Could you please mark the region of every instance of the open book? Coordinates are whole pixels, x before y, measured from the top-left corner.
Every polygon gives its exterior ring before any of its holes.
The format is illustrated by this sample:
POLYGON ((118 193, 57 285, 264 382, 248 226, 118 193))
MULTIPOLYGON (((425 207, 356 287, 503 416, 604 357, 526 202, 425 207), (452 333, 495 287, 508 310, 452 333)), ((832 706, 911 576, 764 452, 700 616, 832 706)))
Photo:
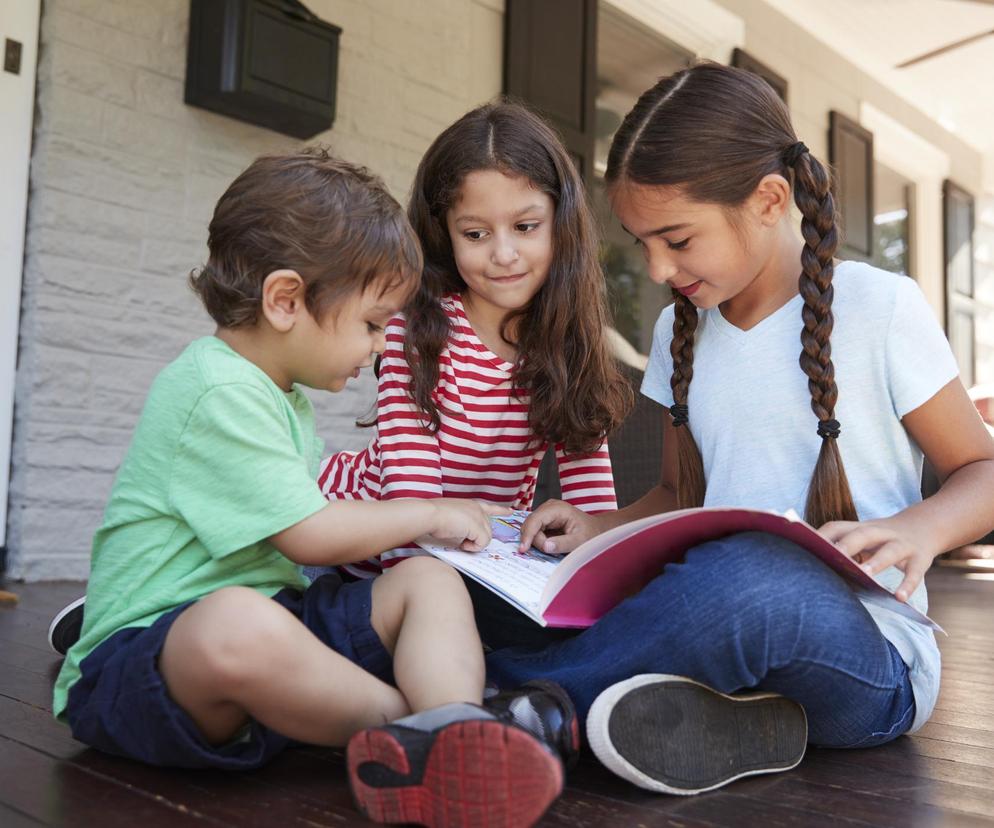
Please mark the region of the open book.
POLYGON ((518 511, 507 517, 492 518, 493 541, 481 552, 467 553, 429 537, 419 538, 416 543, 508 601, 542 626, 586 628, 662 572, 665 564, 681 560, 686 549, 739 532, 761 531, 794 541, 843 577, 862 600, 879 605, 939 631, 941 627, 913 607, 901 601, 862 570, 860 566, 793 512, 783 513, 751 509, 706 507, 663 513, 627 523, 598 535, 563 557, 550 556, 532 549, 519 553, 520 526, 529 513, 518 511))

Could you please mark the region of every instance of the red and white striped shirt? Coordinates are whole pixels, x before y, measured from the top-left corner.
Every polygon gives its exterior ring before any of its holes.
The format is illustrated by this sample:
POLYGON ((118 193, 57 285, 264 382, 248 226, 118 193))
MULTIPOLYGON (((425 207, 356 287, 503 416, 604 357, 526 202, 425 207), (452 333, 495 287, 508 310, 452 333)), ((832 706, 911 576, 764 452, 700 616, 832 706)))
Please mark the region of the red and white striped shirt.
MULTIPOLYGON (((386 329, 386 345, 380 365, 376 437, 365 451, 335 453, 322 463, 318 484, 328 499, 378 499, 448 497, 475 498, 520 509, 531 508, 540 464, 549 444, 533 441, 528 421, 528 392, 514 389, 511 379, 513 366, 490 351, 476 336, 467 318, 459 294, 451 294, 441 300, 450 324, 449 338, 439 358, 439 381, 435 391, 441 422, 438 432, 432 434, 408 393, 412 374, 404 356, 405 319, 397 316, 386 329)), ((556 450, 563 499, 584 511, 597 512, 617 509, 612 469, 606 443, 589 455, 566 455, 558 444, 556 450)), ((425 552, 413 546, 385 551, 379 558, 348 567, 354 574, 368 577, 404 557, 425 552)))

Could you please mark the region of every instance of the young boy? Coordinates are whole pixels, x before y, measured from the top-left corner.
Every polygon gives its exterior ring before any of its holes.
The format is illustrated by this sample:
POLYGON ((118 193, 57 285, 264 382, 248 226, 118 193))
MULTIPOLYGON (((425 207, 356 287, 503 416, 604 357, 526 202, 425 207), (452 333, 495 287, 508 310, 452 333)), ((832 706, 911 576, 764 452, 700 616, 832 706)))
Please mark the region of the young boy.
POLYGON ((371 174, 313 149, 298 154, 260 158, 235 180, 218 202, 209 230, 209 261, 190 281, 218 326, 215 335, 195 341, 157 377, 111 494, 103 524, 95 535, 82 635, 68 653, 55 687, 54 714, 71 725, 75 737, 99 749, 160 765, 241 769, 260 766, 293 742, 347 746, 349 780, 359 806, 372 819, 439 825, 532 823, 561 791, 563 758, 576 752, 576 722, 569 701, 555 686, 530 687, 481 707, 485 669, 470 602, 458 575, 435 559, 412 559, 377 580, 347 583, 328 575, 308 586, 299 566, 355 562, 424 533, 460 539, 467 550, 481 549, 490 539, 489 515, 505 511, 468 500, 327 503, 315 481, 322 446, 315 435, 312 407, 297 384, 339 392, 384 346, 384 325, 401 307, 421 276, 420 248, 398 204, 371 174), (531 726, 557 749, 514 724, 515 717, 533 717, 531 726))

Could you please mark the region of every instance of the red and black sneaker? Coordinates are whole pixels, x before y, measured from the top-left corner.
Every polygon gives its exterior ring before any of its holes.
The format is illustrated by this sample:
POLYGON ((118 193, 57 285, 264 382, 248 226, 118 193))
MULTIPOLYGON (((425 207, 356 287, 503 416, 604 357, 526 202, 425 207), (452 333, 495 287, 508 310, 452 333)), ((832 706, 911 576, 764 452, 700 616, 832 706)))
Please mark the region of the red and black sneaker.
POLYGON ((484 707, 494 713, 500 718, 527 730, 557 752, 567 769, 573 768, 578 760, 580 748, 580 729, 574 705, 565 690, 556 683, 545 680, 533 680, 516 689, 504 691, 484 699, 484 707))
POLYGON ((438 828, 477 826, 484 828, 511 828, 534 825, 562 791, 564 774, 562 763, 550 748, 528 732, 473 704, 452 704, 413 715, 384 726, 364 730, 351 737, 347 749, 349 783, 359 810, 371 820, 386 823, 412 823, 438 828))

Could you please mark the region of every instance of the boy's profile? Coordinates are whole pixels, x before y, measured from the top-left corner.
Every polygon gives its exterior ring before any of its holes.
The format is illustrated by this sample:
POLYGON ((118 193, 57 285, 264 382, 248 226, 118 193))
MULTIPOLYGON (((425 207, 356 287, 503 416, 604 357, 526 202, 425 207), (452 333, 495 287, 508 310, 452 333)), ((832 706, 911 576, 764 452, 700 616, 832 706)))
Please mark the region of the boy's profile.
POLYGON ((259 158, 221 195, 209 228, 209 262, 190 281, 218 326, 215 335, 196 340, 156 378, 116 481, 93 550, 82 636, 69 651, 55 686, 54 711, 79 741, 155 765, 239 769, 259 767, 293 742, 348 746, 349 780, 360 808, 373 819, 451 826, 485 813, 485 824, 524 824, 536 821, 562 788, 562 762, 576 751, 576 724, 569 699, 552 684, 499 695, 482 707, 484 664, 470 602, 459 576, 434 559, 412 559, 376 580, 343 583, 335 574, 307 583, 300 565, 332 565, 361 560, 426 532, 460 539, 465 549, 479 549, 490 540, 489 514, 507 512, 470 500, 326 501, 315 482, 322 446, 315 433, 313 410, 300 385, 337 392, 384 348, 384 328, 419 283, 421 251, 400 207, 374 176, 317 150, 259 158), (514 723, 528 715, 543 739, 514 723))

